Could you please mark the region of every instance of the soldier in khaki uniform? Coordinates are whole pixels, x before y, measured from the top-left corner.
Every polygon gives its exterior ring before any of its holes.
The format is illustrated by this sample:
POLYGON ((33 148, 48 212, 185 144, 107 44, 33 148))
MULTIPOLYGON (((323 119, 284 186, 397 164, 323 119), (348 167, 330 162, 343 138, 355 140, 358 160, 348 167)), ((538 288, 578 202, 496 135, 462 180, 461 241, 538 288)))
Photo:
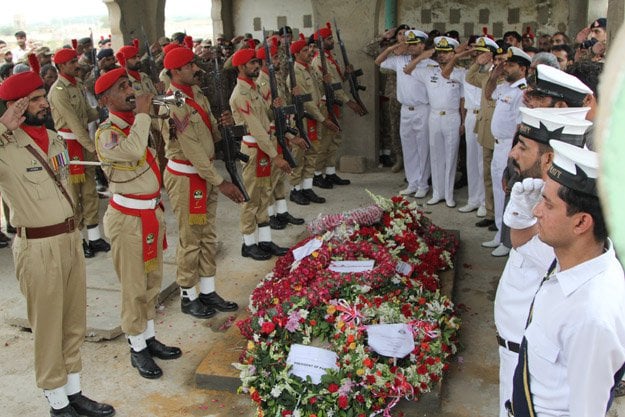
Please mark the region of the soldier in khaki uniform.
MULTIPOLYGON (((289 224, 300 225, 304 223, 304 219, 294 217, 289 213, 286 201, 285 186, 286 175, 282 170, 272 167, 271 174, 271 178, 272 190, 268 207, 268 211, 270 222, 270 228, 279 230, 283 229, 289 224)), ((264 47, 261 45, 256 52, 256 58, 263 62, 261 69, 256 81, 259 91, 265 102, 268 109, 271 105, 271 94, 269 70, 264 47)), ((287 101, 287 93, 285 80, 279 76, 279 71, 282 64, 278 59, 278 47, 274 43, 270 48, 272 63, 276 71, 276 80, 279 98, 280 97, 287 101)), ((292 147, 292 152, 295 152, 295 148, 306 148, 306 144, 303 139, 288 134, 290 145, 297 145, 292 147)))
MULTIPOLYGON (((89 135, 87 124, 98 119, 98 111, 87 104, 82 82, 76 77, 79 71, 77 54, 74 49, 65 48, 58 50, 54 57, 54 61, 57 68, 59 77, 52 86, 48 95, 55 127, 66 142, 71 160, 89 161, 94 159, 95 146, 89 135)), ((78 228, 87 227, 88 243, 83 240, 83 250, 86 257, 93 257, 97 251, 107 252, 110 250, 110 245, 105 241, 101 237, 98 225, 99 221, 98 209, 99 201, 96 190, 95 173, 95 167, 87 167, 80 165, 70 166, 69 190, 74 201, 78 228)))
POLYGON ((69 159, 63 140, 53 132, 45 128, 46 119, 50 118, 49 105, 46 99, 45 90, 37 70, 11 76, 0 85, 0 100, 9 106, 0 119, 0 191, 11 207, 11 222, 17 229, 13 250, 16 273, 20 288, 26 300, 28 318, 33 332, 36 382, 38 387, 42 389, 51 406, 50 415, 69 417, 81 415, 92 416, 111 416, 115 414, 113 407, 95 402, 82 395, 80 381, 82 366, 80 348, 84 340, 86 328, 86 273, 80 235, 76 228, 73 204, 67 190, 67 166, 69 159))
POLYGON ((101 104, 109 109, 109 118, 98 127, 95 143, 97 153, 109 182, 109 189, 113 194, 104 217, 105 234, 111 239, 113 263, 121 284, 122 296, 122 330, 128 338, 131 348, 131 364, 138 369, 141 376, 148 378, 159 378, 163 372, 154 361, 153 356, 162 359, 175 359, 182 355, 179 348, 166 346, 156 339, 154 322, 156 301, 161 288, 163 269, 162 256, 165 227, 163 208, 160 203, 161 175, 155 151, 147 146, 151 121, 149 114, 152 107, 151 94, 136 95, 136 104, 128 100, 135 97, 134 89, 124 68, 117 68, 100 77, 95 84, 95 91, 101 104), (136 106, 136 115, 132 111, 136 106))
MULTIPOLYGON (((230 104, 236 124, 245 124, 249 133, 243 138, 241 151, 249 156, 249 160, 244 166, 242 174, 244 184, 251 200, 243 204, 241 215, 240 226, 243 237, 242 256, 258 260, 267 260, 273 255, 282 256, 289 250, 279 246, 272 242, 267 209, 272 189, 272 170, 280 170, 290 174, 291 168, 279 152, 276 140, 271 134, 270 110, 267 106, 253 79, 259 76, 260 64, 255 55, 255 50, 250 48, 238 50, 233 56, 232 65, 237 68, 239 74, 235 88, 230 98, 230 104), (255 234, 258 227, 258 244, 255 234)), ((280 106, 285 103, 279 96, 272 104, 280 106)))
MULTIPOLYGON (((306 113, 313 117, 306 119, 307 134, 311 142, 311 147, 306 150, 294 149, 294 156, 298 165, 290 176, 291 189, 290 196, 291 201, 301 205, 307 205, 311 202, 325 202, 324 198, 318 196, 312 189, 315 166, 319 154, 320 144, 324 139, 320 134, 320 126, 325 126, 328 130, 336 133, 340 130, 331 120, 324 115, 321 97, 323 93, 321 82, 317 80, 316 75, 310 66, 313 56, 312 49, 308 46, 305 38, 301 36, 299 40, 291 44, 291 52, 295 58, 294 69, 297 87, 305 94, 311 94, 312 100, 304 103, 306 113)), ((330 80, 330 75, 325 75, 326 79, 330 80)), ((290 77, 286 83, 291 85, 290 77)))
MULTIPOLYGON (((335 185, 347 185, 351 183, 350 180, 343 179, 338 176, 335 168, 336 154, 342 141, 342 133, 333 131, 322 125, 321 134, 322 140, 316 164, 313 184, 322 188, 331 188, 335 185), (323 175, 325 170, 325 178, 323 175)), ((324 76, 321 62, 320 53, 325 53, 328 73, 331 75, 331 83, 342 83, 345 81, 342 70, 332 53, 334 46, 334 41, 332 32, 329 22, 327 26, 318 30, 314 35, 316 41, 320 35, 323 39, 324 51, 318 51, 313 59, 312 64, 313 69, 318 75, 320 79, 324 76)), ((349 107, 357 114, 364 115, 365 111, 362 107, 348 96, 343 89, 335 90, 335 96, 337 100, 349 107)), ((341 111, 339 105, 335 105, 334 110, 338 119, 341 111)))
MULTIPOLYGON (((185 99, 185 106, 162 109, 169 112, 171 129, 163 129, 166 143, 166 155, 169 161, 163 177, 179 227, 179 239, 177 251, 177 282, 181 288, 181 312, 200 318, 211 318, 217 311, 235 311, 238 307, 236 303, 225 300, 215 292, 215 282, 216 266, 215 262, 217 238, 216 227, 217 198, 219 192, 238 204, 244 201, 243 195, 235 185, 223 179, 214 166, 214 142, 220 139, 217 121, 210 112, 210 104, 198 86, 200 69, 194 62, 194 54, 187 48, 179 47, 168 52, 163 63, 171 80, 171 92, 180 91, 185 99), (199 298, 195 287, 198 283, 200 288, 199 298)), ((221 124, 232 124, 232 117, 228 111, 221 116, 221 124)))

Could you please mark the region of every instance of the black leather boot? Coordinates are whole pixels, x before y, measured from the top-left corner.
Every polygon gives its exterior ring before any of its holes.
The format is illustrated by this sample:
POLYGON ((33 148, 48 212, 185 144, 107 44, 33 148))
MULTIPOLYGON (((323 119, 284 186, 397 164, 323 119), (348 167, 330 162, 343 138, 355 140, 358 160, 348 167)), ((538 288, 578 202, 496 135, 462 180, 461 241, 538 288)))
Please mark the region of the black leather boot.
POLYGON ((293 216, 290 213, 287 212, 283 213, 278 213, 276 216, 281 222, 287 224, 300 225, 305 223, 305 220, 302 218, 297 218, 293 216))
POLYGON ((322 175, 314 175, 313 180, 313 185, 320 188, 327 189, 332 189, 333 187, 333 183, 332 181, 327 179, 327 175, 325 179, 322 175))
POLYGON ((89 241, 89 246, 91 250, 92 250, 94 254, 97 252, 108 252, 110 249, 110 244, 103 239, 101 238, 93 241, 89 241))
POLYGON ((150 354, 154 357, 165 360, 169 360, 179 358, 182 354, 181 349, 177 347, 173 347, 167 346, 159 341, 154 337, 146 339, 147 348, 150 354))
POLYGON ((271 216, 270 215, 269 224, 271 229, 276 230, 281 230, 285 228, 286 228, 287 224, 286 222, 283 222, 275 215, 271 216))
POLYGON ((291 201, 299 205, 309 205, 310 201, 302 194, 302 190, 297 190, 293 189, 290 193, 290 201, 291 201))
POLYGON ((79 415, 93 417, 109 417, 115 415, 115 409, 111 405, 94 401, 85 396, 80 392, 68 396, 70 404, 79 415))
POLYGON ((203 303, 219 311, 226 312, 230 312, 238 310, 238 305, 234 302, 225 300, 215 292, 213 292, 209 294, 204 294, 200 293, 199 298, 203 303))
POLYGON ((147 347, 141 351, 137 352, 131 349, 131 362, 132 366, 136 368, 141 376, 148 379, 156 379, 162 377, 162 371, 160 367, 155 363, 147 347))
POLYGON ((50 408, 50 416, 53 417, 80 417, 80 416, 74 409, 71 405, 67 405, 67 406, 61 409, 56 409, 50 408))
POLYGON ((192 301, 190 299, 182 297, 181 300, 181 311, 186 314, 189 314, 197 318, 204 319, 210 318, 216 315, 216 310, 208 306, 201 302, 199 298, 192 301))
POLYGON ((284 247, 281 247, 272 242, 259 242, 258 244, 259 248, 263 250, 264 251, 276 256, 281 256, 285 255, 288 251, 288 248, 284 247))
POLYGON ((243 257, 250 257, 255 260, 267 260, 271 258, 271 254, 261 249, 257 244, 251 245, 247 245, 243 244, 242 247, 241 253, 243 257))
POLYGON ((330 174, 332 175, 327 175, 325 176, 325 180, 335 185, 347 185, 351 184, 351 181, 347 179, 343 179, 341 178, 336 174, 330 174))
POLYGON ((83 240, 83 244, 82 242, 83 247, 84 257, 87 258, 92 258, 96 255, 95 254, 86 240, 83 240))
POLYGON ((312 189, 305 189, 300 192, 310 201, 316 203, 321 204, 326 202, 326 199, 317 195, 312 189))

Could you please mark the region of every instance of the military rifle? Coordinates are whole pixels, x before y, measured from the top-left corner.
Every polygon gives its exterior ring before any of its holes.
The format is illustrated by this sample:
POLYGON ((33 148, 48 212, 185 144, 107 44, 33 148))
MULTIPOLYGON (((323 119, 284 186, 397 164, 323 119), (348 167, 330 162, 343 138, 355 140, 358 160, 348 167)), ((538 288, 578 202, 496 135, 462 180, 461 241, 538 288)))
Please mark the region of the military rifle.
MULTIPOLYGON (((307 102, 312 101, 312 94, 297 95, 293 94, 293 90, 297 85, 294 66, 295 61, 290 49, 290 41, 286 35, 285 37, 285 44, 290 82, 292 103, 295 107, 295 121, 296 127, 299 132, 299 136, 303 138, 306 143, 308 149, 311 147, 311 143, 308 137, 306 128, 304 124, 304 118, 312 119, 313 117, 309 114, 305 112, 304 103, 307 102)), ((285 29, 283 33, 287 33, 285 29)))
MULTIPOLYGON (((141 28, 144 41, 146 48, 147 58, 147 71, 150 78, 155 85, 160 82, 159 76, 156 68, 156 64, 147 35, 142 24, 141 28)), ((163 93, 160 90, 159 93, 163 93)))
MULTIPOLYGON (((334 106, 344 104, 336 99, 334 91, 342 89, 341 83, 328 83, 323 81, 325 97, 325 103, 328 114, 328 117, 335 125, 341 127, 334 112, 334 106)), ((321 63, 321 70, 324 77, 328 72, 327 62, 326 58, 324 44, 324 40, 317 29, 317 38, 316 42, 321 63)))
MULTIPOLYGON (((236 161, 239 160, 245 163, 249 162, 249 156, 244 154, 240 150, 240 145, 243 136, 248 133, 244 125, 223 126, 220 122, 219 127, 223 145, 223 159, 226 169, 230 176, 232 182, 241 192, 246 202, 250 199, 236 166, 236 161)), ((221 73, 217 56, 215 59, 214 77, 215 89, 218 101, 218 114, 220 115, 227 110, 223 95, 221 73)))
POLYGON ((91 62, 93 66, 93 70, 94 78, 96 81, 100 76, 100 69, 98 63, 97 56, 97 52, 95 47, 92 29, 90 27, 90 37, 92 48, 89 54, 90 55, 89 57, 91 62))
POLYGON ((364 111, 363 115, 368 113, 366 108, 359 95, 359 90, 365 91, 366 87, 359 84, 358 77, 363 75, 362 69, 353 70, 353 69, 349 61, 345 45, 341 38, 340 31, 336 23, 336 21, 334 18, 334 25, 336 32, 337 40, 339 44, 344 64, 346 71, 347 79, 349 83, 350 92, 353 98, 361 107, 364 111), (349 67, 349 71, 347 70, 349 67))
MULTIPOLYGON (((296 167, 295 161, 288 147, 286 134, 290 133, 297 136, 299 132, 291 128, 288 124, 288 115, 297 113, 294 104, 276 108, 272 103, 272 111, 273 111, 276 137, 279 144, 282 149, 282 156, 292 168, 296 167)), ((265 31, 263 27, 263 46, 265 51, 267 64, 269 75, 269 80, 272 102, 273 103, 279 96, 275 70, 271 57, 270 49, 267 40, 265 31)))

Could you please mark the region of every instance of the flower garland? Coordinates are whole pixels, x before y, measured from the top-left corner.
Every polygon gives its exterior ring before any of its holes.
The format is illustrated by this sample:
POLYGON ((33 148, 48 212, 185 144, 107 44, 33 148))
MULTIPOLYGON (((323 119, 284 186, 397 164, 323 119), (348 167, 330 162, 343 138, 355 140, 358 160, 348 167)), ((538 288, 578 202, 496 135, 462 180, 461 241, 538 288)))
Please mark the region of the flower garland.
POLYGON ((249 394, 258 407, 258 416, 309 417, 367 417, 382 414, 386 417, 401 398, 416 399, 439 381, 447 367, 449 356, 455 353, 459 320, 455 315, 453 303, 439 293, 437 271, 449 265, 458 243, 434 225, 403 198, 384 199, 373 195, 377 205, 336 216, 317 219, 315 229, 324 233, 303 240, 277 261, 274 270, 261 281, 250 297, 250 318, 237 323, 248 344, 237 366, 242 382, 241 391, 249 394), (291 347, 295 343, 329 349, 337 354, 337 369, 328 369, 318 384, 291 374, 291 365, 286 363, 291 347), (404 358, 395 359, 379 355, 368 344, 367 325, 404 323, 411 330, 415 348, 404 358), (374 260, 374 267, 369 271, 341 273, 331 269, 333 261, 374 260), (397 273, 400 261, 412 266, 408 272, 397 273), (307 252, 296 256, 294 252, 298 248, 307 252), (347 223, 337 222, 338 217, 347 219, 347 223))

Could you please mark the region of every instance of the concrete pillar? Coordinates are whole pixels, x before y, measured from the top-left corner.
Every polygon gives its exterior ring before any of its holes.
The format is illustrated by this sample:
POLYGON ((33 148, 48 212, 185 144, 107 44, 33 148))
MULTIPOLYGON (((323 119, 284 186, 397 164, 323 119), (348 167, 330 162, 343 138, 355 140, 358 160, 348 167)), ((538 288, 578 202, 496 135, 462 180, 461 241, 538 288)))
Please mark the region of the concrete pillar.
POLYGON ((608 35, 608 43, 611 44, 611 42, 616 36, 625 19, 625 0, 608 0, 608 10, 607 15, 608 25, 607 29, 608 35))
POLYGON ((397 26, 397 0, 385 0, 385 28, 388 29, 397 26))
POLYGON ((102 0, 108 8, 112 39, 112 45, 115 50, 126 44, 130 44, 133 38, 138 38, 143 49, 146 37, 150 43, 154 43, 159 37, 164 36, 164 18, 165 0, 102 0))
POLYGON ((211 13, 213 32, 213 41, 216 41, 217 35, 220 34, 224 34, 227 39, 232 39, 234 35, 233 12, 233 2, 229 0, 212 0, 212 6, 211 13))
MULTIPOLYGON (((379 25, 380 13, 384 6, 383 0, 348 0, 338 3, 333 0, 312 0, 313 16, 315 24, 321 25, 337 16, 349 16, 350 20, 337 18, 337 23, 341 30, 342 39, 346 46, 350 61, 355 69, 361 68, 365 75, 360 78, 361 83, 366 86, 366 90, 360 93, 361 98, 369 111, 367 115, 360 117, 345 106, 343 107, 344 115, 342 119, 343 143, 339 151, 339 156, 356 157, 366 157, 367 168, 371 169, 377 166, 378 154, 378 139, 379 133, 377 93, 378 86, 377 69, 372 58, 363 52, 363 47, 373 40, 377 34, 379 25)), ((340 51, 335 51, 338 56, 340 51)), ((339 56, 338 61, 342 63, 339 56)))

